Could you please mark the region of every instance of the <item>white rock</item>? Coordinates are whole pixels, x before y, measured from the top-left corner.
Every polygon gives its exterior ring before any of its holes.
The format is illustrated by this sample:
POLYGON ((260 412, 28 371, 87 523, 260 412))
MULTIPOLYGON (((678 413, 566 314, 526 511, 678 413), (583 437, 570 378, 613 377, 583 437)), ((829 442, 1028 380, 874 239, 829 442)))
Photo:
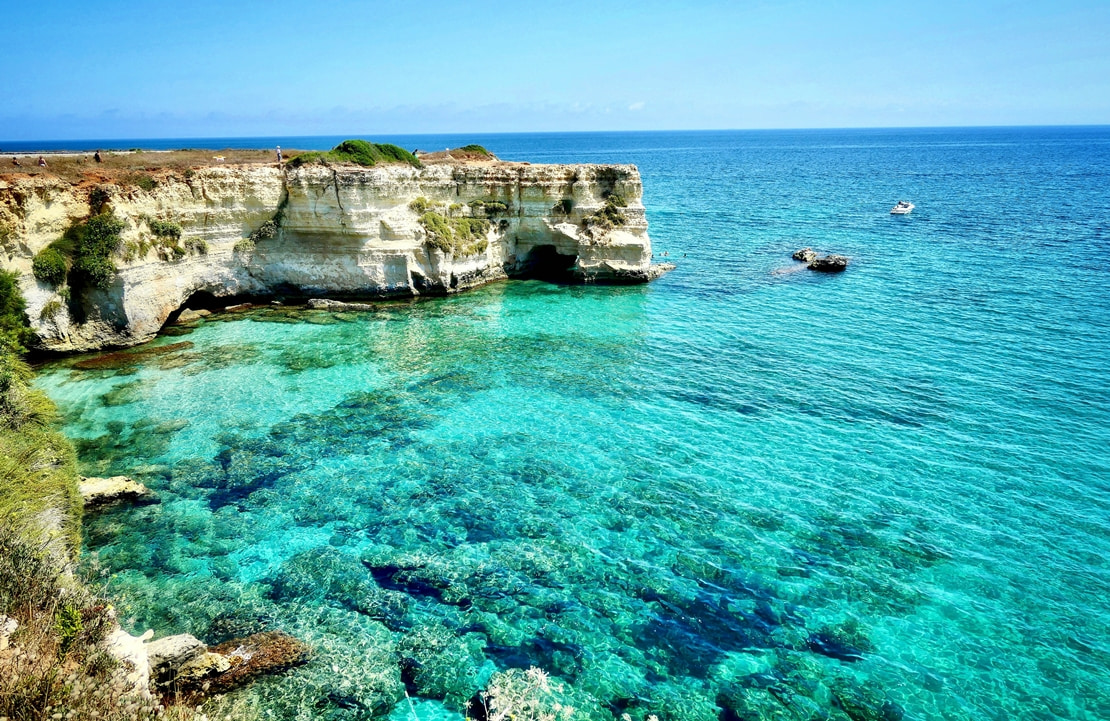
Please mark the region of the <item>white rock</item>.
POLYGON ((9 640, 11 636, 18 628, 18 623, 15 619, 4 615, 0 615, 0 651, 7 649, 9 644, 9 640))
POLYGON ((135 481, 125 476, 117 476, 108 478, 82 478, 79 484, 79 489, 86 508, 98 506, 124 500, 133 501, 149 497, 152 492, 143 484, 135 481))
POLYGON ((105 643, 107 653, 122 663, 116 673, 123 677, 127 687, 135 693, 146 695, 149 691, 151 671, 149 658, 144 641, 152 635, 151 630, 139 637, 132 636, 117 626, 107 637, 105 643))
POLYGON ((151 678, 157 683, 164 683, 171 682, 185 665, 206 653, 207 647, 204 643, 189 634, 180 634, 151 641, 145 644, 145 650, 149 659, 151 678))

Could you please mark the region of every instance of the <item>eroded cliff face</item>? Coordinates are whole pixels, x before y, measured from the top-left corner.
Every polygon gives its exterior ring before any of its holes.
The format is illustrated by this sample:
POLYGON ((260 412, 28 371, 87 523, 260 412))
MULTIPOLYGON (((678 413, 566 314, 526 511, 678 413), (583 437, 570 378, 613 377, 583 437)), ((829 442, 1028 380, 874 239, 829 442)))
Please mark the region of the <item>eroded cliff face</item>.
POLYGON ((0 177, 0 223, 6 230, 0 250, 4 268, 19 271, 30 318, 45 350, 72 351, 139 344, 153 337, 170 316, 200 291, 215 297, 285 294, 385 297, 451 293, 507 276, 561 273, 584 282, 645 282, 654 276, 638 171, 630 165, 532 165, 520 163, 489 162, 375 167, 309 165, 297 169, 260 166, 219 166, 157 176, 153 189, 90 183, 75 185, 50 177, 0 177), (89 196, 95 188, 108 189, 110 209, 125 223, 115 278, 108 289, 93 289, 67 301, 54 286, 35 280, 31 268, 34 255, 91 212, 89 196), (489 219, 483 237, 463 248, 443 249, 425 225, 417 198, 427 199, 430 209, 446 218, 471 217, 489 219), (159 247, 150 220, 176 223, 183 229, 176 254, 159 247), (617 224, 599 224, 589 221, 613 197, 623 203, 617 224), (257 233, 273 220, 272 233, 257 233))

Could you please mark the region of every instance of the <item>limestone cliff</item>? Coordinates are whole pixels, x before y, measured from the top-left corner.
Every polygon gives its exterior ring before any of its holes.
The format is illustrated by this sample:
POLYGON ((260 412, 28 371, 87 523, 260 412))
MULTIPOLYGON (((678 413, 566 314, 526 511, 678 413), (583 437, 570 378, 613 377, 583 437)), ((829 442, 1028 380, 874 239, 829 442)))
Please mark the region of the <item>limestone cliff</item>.
POLYGON ((638 171, 630 165, 536 165, 502 162, 458 162, 411 166, 306 165, 297 169, 268 166, 219 166, 160 174, 144 189, 126 184, 71 183, 52 177, 9 176, 0 178, 0 258, 5 269, 19 271, 30 318, 45 350, 70 351, 139 344, 154 336, 170 316, 198 292, 218 297, 283 294, 382 297, 453 293, 494 279, 530 274, 559 273, 582 282, 644 282, 654 276, 638 171), (107 193, 109 207, 125 224, 115 277, 108 289, 89 289, 67 302, 54 286, 34 279, 31 258, 61 235, 69 225, 90 215, 90 193, 107 193), (429 212, 443 219, 476 218, 481 237, 459 247, 437 241, 426 217, 429 212), (159 247, 152 221, 180 225, 181 236, 175 248, 159 247), (616 212, 616 222, 599 220, 607 209, 616 212))

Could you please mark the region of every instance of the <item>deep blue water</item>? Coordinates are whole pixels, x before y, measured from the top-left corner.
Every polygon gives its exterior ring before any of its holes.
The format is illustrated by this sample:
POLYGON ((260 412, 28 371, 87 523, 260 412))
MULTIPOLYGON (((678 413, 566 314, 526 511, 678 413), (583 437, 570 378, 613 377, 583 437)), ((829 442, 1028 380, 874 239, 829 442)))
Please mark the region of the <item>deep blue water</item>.
POLYGON ((504 158, 542 162, 633 162, 642 170, 652 240, 679 268, 646 288, 564 287, 532 281, 495 284, 458 297, 392 305, 365 315, 267 310, 210 320, 155 345, 193 344, 96 370, 66 360, 46 367, 38 381, 60 404, 88 475, 131 474, 157 489, 162 504, 88 518, 86 538, 131 629, 193 633, 212 642, 261 628, 287 629, 317 647, 312 664, 225 699, 237 710, 263 704, 281 718, 411 718, 404 681, 421 719, 454 711, 499 670, 537 665, 567 684, 560 696, 581 718, 739 719, 1110 719, 1110 127, 511 135, 439 139, 435 147, 479 141, 504 158), (789 253, 803 245, 853 258, 846 273, 823 277, 795 267, 789 253), (918 206, 909 217, 887 214, 904 197, 918 206))

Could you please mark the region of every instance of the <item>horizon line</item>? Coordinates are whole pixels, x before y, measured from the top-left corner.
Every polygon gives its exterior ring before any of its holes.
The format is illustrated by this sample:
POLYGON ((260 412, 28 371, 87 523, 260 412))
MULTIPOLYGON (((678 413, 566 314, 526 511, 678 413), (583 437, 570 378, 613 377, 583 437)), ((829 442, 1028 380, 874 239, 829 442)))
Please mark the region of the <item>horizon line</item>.
POLYGON ((350 138, 382 136, 429 137, 459 135, 503 136, 556 134, 563 135, 614 134, 743 132, 784 132, 865 130, 937 130, 954 129, 973 130, 977 129, 1092 128, 1110 127, 1110 123, 1057 123, 1053 124, 884 126, 847 126, 772 128, 702 128, 639 130, 580 130, 496 131, 448 131, 429 133, 386 132, 359 134, 330 133, 306 135, 285 134, 277 135, 219 135, 94 138, 68 138, 21 140, 0 140, 0 153, 5 153, 4 144, 58 143, 131 142, 181 140, 250 140, 341 137, 350 138))

